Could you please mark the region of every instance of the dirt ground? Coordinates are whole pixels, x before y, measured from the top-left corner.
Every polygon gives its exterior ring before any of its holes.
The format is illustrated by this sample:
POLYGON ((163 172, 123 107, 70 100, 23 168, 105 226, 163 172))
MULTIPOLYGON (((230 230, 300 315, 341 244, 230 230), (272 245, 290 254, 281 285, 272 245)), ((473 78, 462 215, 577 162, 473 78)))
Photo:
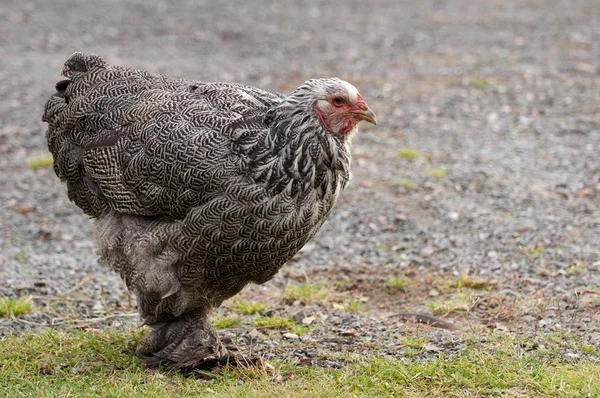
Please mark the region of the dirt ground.
POLYGON ((49 167, 31 168, 31 162, 47 152, 41 115, 45 98, 51 94, 63 61, 74 51, 95 52, 113 63, 170 75, 210 81, 235 81, 287 93, 310 77, 338 76, 355 84, 381 121, 377 128, 364 127, 353 143, 353 180, 320 233, 267 285, 248 288, 240 297, 268 302, 268 312, 314 323, 297 345, 282 344, 296 337, 254 327, 250 317, 229 331, 243 342, 262 342, 253 348, 263 355, 291 355, 337 367, 337 361, 315 352, 343 346, 384 356, 403 355, 401 337, 408 329, 425 328, 434 351, 460 349, 460 331, 507 331, 530 334, 565 331, 600 346, 600 8, 595 0, 310 1, 281 3, 276 1, 140 1, 11 0, 2 2, 0 20, 0 295, 34 297, 35 312, 16 319, 0 318, 0 334, 50 327, 105 328, 138 323, 134 306, 117 275, 97 265, 91 233, 93 222, 66 198, 66 190, 49 167), (465 308, 437 309, 435 315, 456 325, 457 331, 417 325, 397 313, 431 313, 437 304, 462 302, 465 308), (330 288, 328 299, 280 301, 284 288, 306 282, 330 288), (407 278, 405 290, 385 288, 391 277, 407 278))

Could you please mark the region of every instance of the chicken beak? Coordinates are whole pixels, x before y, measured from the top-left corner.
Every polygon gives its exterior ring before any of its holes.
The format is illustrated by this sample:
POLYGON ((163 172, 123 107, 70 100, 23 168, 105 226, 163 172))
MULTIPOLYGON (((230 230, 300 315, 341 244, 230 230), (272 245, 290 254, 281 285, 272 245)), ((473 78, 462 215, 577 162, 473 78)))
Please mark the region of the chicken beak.
POLYGON ((356 117, 360 120, 362 120, 366 121, 375 125, 377 125, 376 114, 367 107, 366 109, 362 110, 359 112, 355 113, 356 117))

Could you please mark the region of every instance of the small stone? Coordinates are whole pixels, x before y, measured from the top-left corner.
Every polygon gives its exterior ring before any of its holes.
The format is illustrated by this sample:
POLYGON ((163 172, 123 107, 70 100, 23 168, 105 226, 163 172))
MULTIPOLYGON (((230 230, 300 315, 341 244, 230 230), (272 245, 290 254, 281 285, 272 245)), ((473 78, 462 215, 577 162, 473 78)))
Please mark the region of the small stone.
POLYGON ((420 254, 421 256, 426 257, 431 256, 434 252, 434 248, 430 246, 427 246, 422 249, 421 248, 420 254))
POLYGON ((543 328, 549 325, 552 321, 548 319, 542 319, 538 322, 538 326, 543 328))
POLYGON ((401 221, 402 222, 407 221, 408 217, 404 214, 400 213, 395 216, 395 220, 397 221, 401 221))
POLYGON ((295 323, 302 323, 303 321, 306 317, 305 311, 301 309, 292 315, 292 318, 295 323))
POLYGON ((564 356, 567 361, 575 361, 579 359, 580 357, 580 355, 579 354, 571 353, 566 353, 564 356))
POLYGON ((428 294, 432 297, 436 297, 440 295, 440 293, 435 289, 431 289, 428 294))
POLYGON ((505 325, 501 323, 498 323, 498 321, 495 325, 495 329, 498 330, 504 330, 504 331, 508 330, 508 327, 505 325))
POLYGON ((299 340, 299 336, 297 334, 293 333, 285 333, 284 332, 283 337, 290 340, 299 340))
POLYGON ((427 344, 422 347, 427 351, 438 352, 445 350, 443 348, 433 345, 429 345, 427 344))
POLYGON ((589 342, 592 344, 600 344, 600 333, 596 332, 598 333, 592 333, 589 337, 589 342))
POLYGON ((451 220, 455 221, 459 219, 459 213, 456 212, 452 212, 448 214, 448 216, 451 220))
POLYGON ((249 333, 248 331, 248 335, 251 339, 255 339, 261 336, 260 332, 257 329, 252 329, 249 333))
POLYGON ((490 112, 487 116, 487 121, 492 124, 497 122, 499 118, 499 115, 495 112, 490 112))
POLYGON ((302 320, 302 324, 307 325, 311 325, 316 319, 316 317, 314 316, 309 316, 311 317, 307 317, 303 319, 302 320))
POLYGON ((594 65, 587 63, 578 63, 575 68, 578 72, 580 72, 590 74, 596 74, 598 70, 597 69, 594 65))
POLYGON ((535 321, 535 317, 529 314, 522 316, 521 320, 526 323, 529 324, 535 321))

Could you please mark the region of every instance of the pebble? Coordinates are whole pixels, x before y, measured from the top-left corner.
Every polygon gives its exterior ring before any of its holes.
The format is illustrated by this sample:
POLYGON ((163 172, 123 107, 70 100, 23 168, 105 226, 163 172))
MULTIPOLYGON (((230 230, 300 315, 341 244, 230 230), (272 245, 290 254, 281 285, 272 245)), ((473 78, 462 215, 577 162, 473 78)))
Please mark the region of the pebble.
POLYGON ((293 321, 296 323, 303 323, 303 320, 307 318, 305 311, 302 309, 293 314, 292 317, 293 321))
POLYGON ((290 340, 299 340, 299 335, 298 335, 294 333, 285 333, 284 332, 283 337, 290 340))
POLYGON ((571 361, 572 362, 577 360, 581 357, 580 356, 579 354, 572 353, 568 352, 570 353, 566 353, 564 356, 567 361, 571 361))
POLYGON ((252 329, 246 334, 252 339, 256 339, 260 337, 261 337, 261 333, 256 329, 252 329))

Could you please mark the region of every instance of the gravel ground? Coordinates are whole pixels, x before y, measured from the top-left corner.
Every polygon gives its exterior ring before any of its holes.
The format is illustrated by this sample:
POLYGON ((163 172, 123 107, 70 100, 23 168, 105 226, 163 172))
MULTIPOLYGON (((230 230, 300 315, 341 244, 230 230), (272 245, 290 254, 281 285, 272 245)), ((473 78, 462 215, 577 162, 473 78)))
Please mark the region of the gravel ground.
MULTIPOLYGON (((464 329, 507 330, 532 334, 564 329, 600 346, 600 8, 595 0, 539 0, 365 1, 243 2, 107 0, 92 1, 4 1, 0 13, 0 296, 33 295, 36 311, 18 319, 0 319, 0 335, 51 326, 117 327, 138 322, 132 302, 118 277, 97 265, 91 235, 92 223, 71 203, 51 168, 31 169, 29 161, 46 152, 41 114, 45 98, 52 93, 61 65, 73 51, 94 52, 114 63, 174 76, 213 81, 236 81, 287 93, 309 77, 340 76, 356 85, 379 118, 379 126, 362 130, 354 144, 353 181, 319 235, 265 287, 253 287, 241 294, 246 298, 274 297, 288 282, 335 280, 342 304, 349 297, 363 298, 362 310, 352 314, 334 305, 276 304, 273 311, 290 314, 302 309, 307 317, 316 315, 317 325, 298 347, 281 343, 295 338, 255 330, 246 323, 228 332, 240 337, 240 344, 262 341, 262 355, 294 355, 309 361, 318 354, 300 347, 319 340, 321 349, 351 346, 357 352, 376 350, 381 355, 403 355, 399 344, 403 331, 415 327, 409 320, 389 316, 399 312, 428 312, 427 302, 440 297, 451 299, 456 294, 442 285, 466 275, 484 281, 489 290, 472 291, 474 305, 469 312, 452 313, 444 317, 464 329), (404 293, 386 293, 382 282, 390 275, 405 275, 411 280, 404 293), (414 160, 399 155, 402 147, 419 151, 414 160)), ((428 338, 436 344, 430 351, 460 349, 455 332, 430 328, 428 338)), ((320 363, 337 366, 321 356, 320 363)))

